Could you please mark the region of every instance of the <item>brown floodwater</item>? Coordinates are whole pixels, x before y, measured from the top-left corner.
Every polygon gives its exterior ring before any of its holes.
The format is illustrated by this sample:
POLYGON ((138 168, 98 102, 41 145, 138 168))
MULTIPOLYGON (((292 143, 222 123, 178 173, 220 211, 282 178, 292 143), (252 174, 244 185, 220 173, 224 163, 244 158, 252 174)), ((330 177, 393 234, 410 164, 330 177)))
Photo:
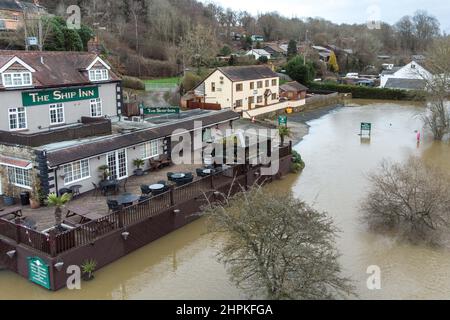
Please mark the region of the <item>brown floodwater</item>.
MULTIPOLYGON (((359 221, 359 202, 368 190, 367 174, 376 168, 382 159, 387 158, 396 161, 403 161, 411 155, 418 155, 426 161, 442 167, 450 172, 450 148, 448 144, 433 142, 429 133, 422 128, 421 115, 425 109, 419 105, 354 100, 348 107, 337 109, 319 119, 309 122, 311 132, 294 148, 302 154, 307 166, 301 175, 291 175, 266 187, 274 192, 292 192, 297 196, 318 209, 328 211, 341 231, 337 240, 337 245, 342 255, 340 259, 345 274, 353 279, 359 299, 450 299, 450 249, 409 245, 391 237, 370 233, 359 221), (381 290, 367 290, 367 266, 378 265, 381 270, 381 290), (373 126, 371 139, 362 139, 359 135, 360 122, 371 122, 373 126), (415 130, 421 130, 423 140, 418 146, 415 130)), ((216 255, 221 239, 215 239, 206 233, 205 221, 201 219, 161 239, 96 272, 96 279, 90 283, 82 282, 82 290, 49 292, 8 271, 0 271, 0 299, 241 299, 246 297, 245 293, 234 286, 229 280, 223 264, 217 262, 216 255)))

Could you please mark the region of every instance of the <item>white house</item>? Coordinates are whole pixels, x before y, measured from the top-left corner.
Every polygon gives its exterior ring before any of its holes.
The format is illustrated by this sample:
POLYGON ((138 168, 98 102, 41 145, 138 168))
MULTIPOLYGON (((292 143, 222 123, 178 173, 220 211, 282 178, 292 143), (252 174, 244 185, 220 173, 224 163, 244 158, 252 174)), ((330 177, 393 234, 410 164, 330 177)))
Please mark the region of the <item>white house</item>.
POLYGON ((426 80, 431 80, 433 77, 432 73, 415 61, 413 61, 408 64, 402 67, 393 67, 392 69, 383 71, 380 76, 380 87, 383 88, 399 89, 408 90, 421 90, 425 89, 426 84, 426 80))
POLYGON ((256 60, 259 60, 259 58, 264 56, 268 58, 266 59, 271 59, 271 54, 266 51, 267 50, 261 49, 252 49, 245 54, 248 56, 254 56, 256 60))

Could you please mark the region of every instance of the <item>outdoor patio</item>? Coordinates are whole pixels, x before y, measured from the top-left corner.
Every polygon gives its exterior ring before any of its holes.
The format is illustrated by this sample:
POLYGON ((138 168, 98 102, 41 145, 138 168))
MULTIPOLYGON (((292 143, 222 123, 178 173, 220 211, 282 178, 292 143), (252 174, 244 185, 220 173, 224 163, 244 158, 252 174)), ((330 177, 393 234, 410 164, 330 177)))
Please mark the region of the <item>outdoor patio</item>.
MULTIPOLYGON (((149 185, 154 184, 160 181, 168 181, 167 172, 179 173, 186 173, 191 172, 194 176, 194 181, 199 179, 196 174, 196 169, 201 167, 201 165, 182 165, 174 165, 155 171, 149 172, 145 172, 143 176, 133 176, 129 177, 126 186, 126 191, 121 188, 116 194, 112 193, 104 195, 99 192, 91 191, 75 197, 71 200, 68 206, 74 208, 81 207, 88 212, 102 216, 108 215, 109 210, 106 200, 124 193, 127 193, 138 196, 142 194, 141 189, 141 185, 149 185)), ((23 216, 36 222, 36 231, 42 231, 52 227, 55 223, 54 212, 54 208, 50 207, 43 207, 36 209, 31 209, 30 206, 22 206, 22 213, 23 216)), ((63 219, 75 224, 79 223, 80 217, 77 216, 66 218, 67 208, 63 212, 63 219)), ((0 203, 0 208, 4 206, 0 203)), ((20 207, 20 203, 15 205, 20 207)))

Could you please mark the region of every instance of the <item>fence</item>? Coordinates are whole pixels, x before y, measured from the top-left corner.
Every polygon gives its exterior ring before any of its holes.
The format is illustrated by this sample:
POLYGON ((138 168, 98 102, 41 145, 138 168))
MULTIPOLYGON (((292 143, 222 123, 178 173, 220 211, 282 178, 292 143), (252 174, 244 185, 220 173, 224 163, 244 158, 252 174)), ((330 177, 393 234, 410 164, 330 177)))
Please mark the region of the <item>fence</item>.
MULTIPOLYGON (((123 228, 156 216, 177 205, 181 205, 187 201, 198 198, 217 190, 226 193, 235 194, 248 184, 248 173, 245 165, 241 164, 232 167, 226 176, 222 170, 213 174, 186 185, 174 188, 163 194, 152 197, 138 204, 124 208, 120 211, 112 213, 97 220, 82 225, 57 235, 47 234, 32 230, 4 219, 0 219, 0 235, 1 235, 53 257, 72 249, 94 243, 98 238, 123 228)), ((287 156, 291 153, 291 144, 279 149, 280 158, 287 156)), ((251 168, 249 173, 256 173, 260 166, 251 168)))

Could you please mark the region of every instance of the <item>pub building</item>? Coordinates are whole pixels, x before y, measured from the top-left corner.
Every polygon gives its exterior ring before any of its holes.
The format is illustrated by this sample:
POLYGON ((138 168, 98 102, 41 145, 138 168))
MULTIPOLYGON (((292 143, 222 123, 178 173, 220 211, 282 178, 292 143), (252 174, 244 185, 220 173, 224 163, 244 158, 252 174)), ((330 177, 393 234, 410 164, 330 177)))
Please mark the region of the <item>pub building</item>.
POLYGON ((121 80, 112 70, 109 64, 94 53, 81 52, 0 51, 0 194, 17 198, 21 192, 27 191, 31 193, 40 190, 45 195, 78 185, 81 193, 91 191, 100 180, 98 168, 103 165, 108 165, 112 178, 120 180, 133 175, 133 159, 140 158, 146 160, 144 170, 149 167, 149 159, 157 160, 170 158, 172 132, 177 129, 194 130, 194 121, 201 121, 204 132, 212 128, 222 130, 232 128, 232 121, 238 119, 239 115, 229 110, 219 111, 196 110, 175 115, 129 118, 122 116, 122 89, 121 80))

